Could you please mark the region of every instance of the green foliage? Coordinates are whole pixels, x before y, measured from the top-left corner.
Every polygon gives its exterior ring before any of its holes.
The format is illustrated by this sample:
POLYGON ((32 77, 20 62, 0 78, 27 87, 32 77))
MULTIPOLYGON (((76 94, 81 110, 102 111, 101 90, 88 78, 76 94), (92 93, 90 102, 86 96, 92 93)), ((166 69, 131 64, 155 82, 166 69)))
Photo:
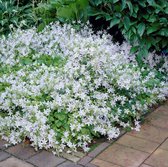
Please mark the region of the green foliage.
POLYGON ((40 3, 36 9, 36 15, 42 18, 42 21, 40 25, 39 26, 39 31, 43 29, 45 26, 51 22, 58 20, 62 22, 69 22, 82 20, 83 21, 87 21, 87 19, 88 13, 87 13, 89 5, 88 0, 50 0, 46 3, 40 3))
POLYGON ((135 0, 129 1, 131 0, 94 0, 90 0, 90 6, 92 7, 89 14, 90 16, 94 16, 96 20, 102 18, 109 23, 109 27, 118 26, 122 33, 125 37, 133 46, 131 50, 132 53, 138 53, 137 59, 140 61, 142 57, 147 55, 149 50, 150 51, 154 49, 158 51, 168 46, 168 1, 162 0, 154 1, 156 0, 141 0, 139 1, 135 0))
POLYGON ((137 59, 140 63, 143 56, 147 56, 149 51, 155 50, 159 51, 167 47, 168 43, 168 1, 160 0, 157 1, 153 0, 143 0, 139 1, 135 0, 77 0, 50 0, 45 3, 40 3, 36 9, 37 16, 42 17, 42 21, 38 29, 41 30, 48 24, 53 21, 58 20, 62 22, 67 22, 78 21, 80 20, 84 22, 88 19, 92 17, 96 20, 100 19, 105 21, 104 24, 108 24, 109 28, 116 27, 121 31, 124 36, 130 43, 133 47, 131 49, 131 53, 137 53, 137 59))
POLYGON ((12 31, 13 29, 18 27, 27 28, 37 23, 37 17, 36 19, 34 12, 33 14, 33 9, 31 4, 22 5, 22 4, 19 0, 17 4, 17 2, 13 0, 0 0, 0 35, 6 35, 12 31))

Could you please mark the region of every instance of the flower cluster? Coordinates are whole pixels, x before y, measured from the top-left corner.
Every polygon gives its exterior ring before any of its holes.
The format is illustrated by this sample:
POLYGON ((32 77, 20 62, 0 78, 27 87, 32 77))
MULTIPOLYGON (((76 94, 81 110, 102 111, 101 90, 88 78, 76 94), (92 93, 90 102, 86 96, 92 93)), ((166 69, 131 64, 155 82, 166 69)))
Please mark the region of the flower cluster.
POLYGON ((71 26, 66 24, 62 26, 58 23, 47 26, 42 32, 37 33, 35 29, 25 30, 18 30, 6 39, 0 39, 0 137, 14 144, 21 142, 26 137, 30 138, 32 145, 36 148, 52 148, 54 153, 58 153, 68 149, 68 152, 75 151, 79 146, 85 151, 89 150, 88 145, 94 137, 101 135, 107 136, 108 139, 116 138, 120 133, 120 128, 126 128, 139 130, 140 127, 139 122, 140 116, 148 111, 148 107, 160 100, 164 100, 168 93, 168 83, 164 74, 163 76, 164 68, 160 72, 150 67, 140 68, 136 62, 134 56, 129 55, 129 47, 126 43, 121 46, 111 43, 111 37, 107 34, 103 33, 94 34, 90 28, 85 27, 80 31, 75 31, 71 26))

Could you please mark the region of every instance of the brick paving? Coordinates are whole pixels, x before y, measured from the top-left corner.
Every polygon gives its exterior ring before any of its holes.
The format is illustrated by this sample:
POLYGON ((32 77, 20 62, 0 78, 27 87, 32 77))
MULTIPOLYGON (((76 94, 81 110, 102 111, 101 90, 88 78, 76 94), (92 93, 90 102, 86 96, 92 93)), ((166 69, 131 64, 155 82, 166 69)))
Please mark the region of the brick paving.
POLYGON ((19 144, 15 146, 11 146, 7 148, 3 145, 7 144, 4 140, 0 140, 0 167, 168 167, 168 100, 166 103, 158 108, 153 112, 146 117, 146 120, 142 127, 140 132, 131 131, 126 133, 122 132, 122 136, 118 140, 114 141, 106 141, 101 144, 92 151, 85 157, 83 153, 79 153, 71 155, 64 153, 63 157, 54 156, 51 152, 43 150, 39 151, 36 151, 31 147, 27 144, 19 144))

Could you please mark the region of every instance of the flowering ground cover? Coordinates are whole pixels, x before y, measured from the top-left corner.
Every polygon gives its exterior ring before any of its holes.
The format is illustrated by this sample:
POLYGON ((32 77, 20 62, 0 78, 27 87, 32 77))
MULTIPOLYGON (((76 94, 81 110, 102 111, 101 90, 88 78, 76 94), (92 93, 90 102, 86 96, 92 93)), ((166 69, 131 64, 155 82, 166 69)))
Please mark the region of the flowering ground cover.
POLYGON ((140 68, 136 62, 134 55, 129 55, 129 45, 125 43, 121 46, 112 43, 111 38, 108 34, 102 33, 94 34, 90 28, 86 27, 79 31, 74 30, 70 25, 61 26, 59 23, 48 25, 42 32, 36 32, 36 29, 22 30, 18 30, 12 34, 7 38, 0 39, 0 136, 11 143, 15 144, 23 141, 25 137, 29 138, 35 148, 52 148, 54 153, 59 153, 68 148, 68 152, 74 151, 78 148, 82 148, 85 152, 89 150, 88 145, 94 137, 105 136, 109 139, 116 138, 120 133, 120 128, 134 129, 139 130, 140 127, 139 122, 141 116, 148 111, 148 107, 160 100, 164 100, 168 93, 167 68, 168 61, 164 58, 162 60, 152 54, 145 60, 149 65, 140 68), (154 69, 159 64, 159 70, 154 69))

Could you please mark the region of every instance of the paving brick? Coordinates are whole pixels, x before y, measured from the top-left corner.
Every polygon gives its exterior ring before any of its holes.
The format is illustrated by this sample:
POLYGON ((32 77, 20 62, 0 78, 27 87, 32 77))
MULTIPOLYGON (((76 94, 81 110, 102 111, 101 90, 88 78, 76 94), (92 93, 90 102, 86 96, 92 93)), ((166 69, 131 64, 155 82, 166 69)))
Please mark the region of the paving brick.
POLYGON ((164 116, 168 116, 168 105, 163 105, 161 106, 154 111, 155 114, 159 114, 164 116))
POLYGON ((150 155, 147 153, 136 150, 133 149, 116 143, 106 149, 105 151, 98 156, 96 157, 99 159, 113 163, 119 165, 126 167, 137 167, 150 155))
POLYGON ((106 148, 111 144, 109 143, 104 142, 104 143, 101 144, 88 154, 89 157, 95 157, 106 148))
POLYGON ((79 157, 69 154, 64 152, 64 154, 63 152, 61 156, 66 159, 74 162, 78 162, 80 159, 79 157))
POLYGON ((145 162, 145 164, 151 165, 153 167, 168 167, 168 151, 161 149, 157 149, 145 162))
POLYGON ((57 166, 58 167, 82 167, 82 166, 69 161, 67 161, 57 166))
POLYGON ((168 151, 168 139, 159 147, 162 149, 164 149, 168 151))
POLYGON ((84 166, 86 167, 97 167, 99 166, 89 163, 86 165, 84 166))
POLYGON ((123 145, 136 149, 142 151, 149 153, 152 153, 159 145, 159 143, 153 142, 143 139, 128 135, 125 135, 123 136, 118 140, 116 142, 123 145))
POLYGON ((149 115, 146 120, 148 124, 150 124, 158 127, 167 129, 168 131, 168 115, 166 116, 160 115, 162 114, 153 113, 149 115))
POLYGON ((86 156, 86 153, 80 152, 74 152, 73 155, 77 157, 84 158, 82 157, 86 156))
POLYGON ((151 167, 151 166, 144 164, 143 164, 139 167, 151 167))
POLYGON ((10 158, 9 158, 1 162, 0 163, 0 167, 32 167, 34 166, 21 160, 13 157, 12 157, 10 158))
POLYGON ((85 156, 85 157, 81 159, 78 163, 78 164, 85 165, 89 163, 92 159, 91 157, 87 156, 85 156))
POLYGON ((10 155, 10 154, 7 153, 3 151, 0 151, 0 161, 1 161, 11 156, 10 155))
POLYGON ((127 134, 138 137, 142 138, 147 140, 156 142, 161 143, 168 137, 168 130, 167 130, 160 128, 149 125, 144 124, 143 126, 142 124, 141 130, 139 132, 133 131, 132 131, 128 133, 127 134))
POLYGON ((6 144, 8 143, 4 140, 0 139, 0 149, 4 149, 5 148, 5 144, 6 144))
POLYGON ((52 153, 46 151, 42 151, 42 152, 35 155, 29 159, 28 158, 28 162, 29 162, 39 167, 55 167, 55 166, 60 164, 61 163, 65 161, 65 159, 62 159, 64 158, 54 156, 52 153))
POLYGON ((98 166, 99 167, 121 167, 119 166, 106 161, 101 160, 96 158, 97 159, 94 159, 91 163, 98 166))
POLYGON ((29 146, 30 145, 19 144, 18 145, 8 148, 6 151, 20 158, 21 159, 27 159, 32 156, 38 153, 36 152, 38 151, 33 150, 35 149, 29 146))

